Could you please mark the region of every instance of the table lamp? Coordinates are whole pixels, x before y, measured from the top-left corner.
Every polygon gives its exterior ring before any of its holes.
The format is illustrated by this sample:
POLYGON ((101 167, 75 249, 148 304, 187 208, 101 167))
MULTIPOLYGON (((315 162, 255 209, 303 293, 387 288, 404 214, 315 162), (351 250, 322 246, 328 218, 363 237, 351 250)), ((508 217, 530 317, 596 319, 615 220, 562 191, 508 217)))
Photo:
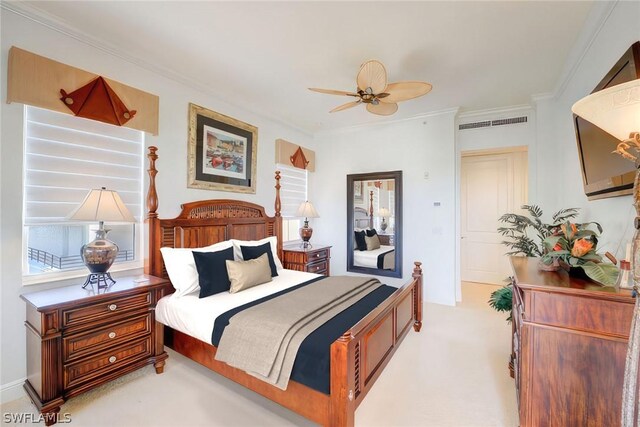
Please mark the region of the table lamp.
POLYGON ((136 222, 134 217, 123 202, 116 191, 103 188, 99 189, 91 189, 83 201, 66 219, 76 221, 99 222, 99 228, 96 232, 96 236, 94 240, 82 246, 81 255, 86 267, 91 271, 82 288, 95 284, 100 288, 109 287, 115 283, 108 271, 115 260, 119 250, 118 246, 107 238, 107 234, 110 230, 104 228, 104 222, 136 222))
POLYGON ((308 224, 308 218, 315 218, 320 217, 311 202, 306 201, 301 203, 296 213, 296 216, 305 218, 303 227, 299 229, 300 236, 303 241, 301 247, 306 248, 312 247, 309 242, 313 232, 313 230, 308 224))
POLYGON ((378 212, 378 216, 382 218, 381 222, 380 227, 383 232, 386 232, 387 226, 388 228, 388 223, 386 222, 386 218, 390 217, 390 213, 389 209, 385 208, 380 208, 378 212))
MULTIPOLYGON (((617 146, 614 152, 629 160, 634 161, 638 168, 638 156, 640 152, 640 79, 636 79, 594 93, 575 103, 571 110, 577 115, 599 127, 621 141, 617 146)), ((635 405, 638 400, 637 391, 638 368, 640 353, 640 310, 637 293, 640 282, 640 169, 636 169, 633 194, 636 212, 635 225, 636 230, 634 235, 631 260, 634 279, 634 292, 636 296, 636 305, 632 322, 627 354, 623 391, 622 414, 622 427, 628 427, 635 426, 635 405)))

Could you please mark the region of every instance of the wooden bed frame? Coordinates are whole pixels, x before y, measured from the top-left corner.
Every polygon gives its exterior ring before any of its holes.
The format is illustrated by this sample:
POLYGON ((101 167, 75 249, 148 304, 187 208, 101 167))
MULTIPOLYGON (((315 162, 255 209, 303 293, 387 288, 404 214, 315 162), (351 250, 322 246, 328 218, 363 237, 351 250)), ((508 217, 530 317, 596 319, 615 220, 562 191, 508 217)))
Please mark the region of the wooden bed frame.
MULTIPOLYGON (((350 329, 331 345, 330 396, 290 380, 287 390, 283 391, 244 372, 214 359, 216 347, 156 322, 159 340, 164 335, 166 345, 181 354, 313 421, 325 426, 354 426, 355 411, 412 326, 419 333, 422 322, 422 271, 420 262, 416 262, 411 281, 400 288, 380 305, 350 329)), ((231 200, 207 200, 182 204, 181 214, 172 219, 159 219, 157 214, 158 198, 155 186, 157 147, 148 147, 150 185, 147 198, 149 237, 149 257, 145 266, 145 273, 168 279, 160 251, 160 247, 202 247, 229 239, 256 240, 271 236, 278 236, 278 253, 282 258, 281 228, 280 172, 275 173, 276 184, 275 217, 268 217, 263 207, 247 202, 231 200)), ((164 291, 165 295, 173 292, 173 288, 169 285, 164 291)))

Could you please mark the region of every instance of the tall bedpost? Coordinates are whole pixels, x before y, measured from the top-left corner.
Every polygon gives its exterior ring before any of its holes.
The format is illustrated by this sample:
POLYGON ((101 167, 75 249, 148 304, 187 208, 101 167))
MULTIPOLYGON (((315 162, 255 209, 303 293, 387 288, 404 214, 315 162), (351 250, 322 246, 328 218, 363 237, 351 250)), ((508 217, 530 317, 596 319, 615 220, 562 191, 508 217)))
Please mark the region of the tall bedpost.
POLYGON ((156 187, 155 178, 158 172, 155 165, 158 158, 156 146, 149 146, 147 157, 149 160, 149 167, 148 171, 149 179, 149 187, 146 201, 147 213, 145 222, 147 223, 149 239, 149 244, 148 248, 149 252, 148 257, 145 261, 145 273, 161 277, 162 273, 161 268, 161 264, 158 259, 159 254, 158 252, 160 245, 156 240, 160 238, 158 216, 157 212, 158 206, 158 197, 156 187))
POLYGON ((422 298, 423 288, 423 275, 421 267, 422 263, 416 261, 412 276, 416 282, 414 286, 413 293, 414 311, 415 315, 414 320, 414 329, 417 333, 420 331, 422 324, 423 296, 422 298))
POLYGON ((275 204, 275 215, 276 223, 275 221, 276 235, 278 238, 277 248, 278 258, 283 259, 282 230, 281 204, 280 192, 281 184, 280 186, 281 172, 279 171, 275 171, 275 177, 276 183, 275 187, 276 191, 275 204))
POLYGON ((373 202, 373 196, 374 192, 375 191, 371 190, 369 196, 370 196, 369 213, 369 228, 373 229, 374 225, 374 221, 373 219, 374 215, 373 202))

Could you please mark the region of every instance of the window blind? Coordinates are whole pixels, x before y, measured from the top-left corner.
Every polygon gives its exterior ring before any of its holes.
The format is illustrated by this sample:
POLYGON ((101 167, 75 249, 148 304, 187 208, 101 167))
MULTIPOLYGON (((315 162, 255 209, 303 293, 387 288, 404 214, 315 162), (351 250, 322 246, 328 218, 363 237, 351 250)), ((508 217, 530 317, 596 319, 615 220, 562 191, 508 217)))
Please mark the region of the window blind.
POLYGON ((64 218, 78 206, 90 189, 104 187, 117 191, 124 202, 139 222, 142 216, 142 158, 144 143, 144 133, 132 129, 114 126, 48 110, 27 106, 26 108, 24 217, 25 225, 68 224, 64 218))
POLYGON ((285 218, 295 218, 297 210, 301 203, 307 200, 307 180, 308 174, 307 170, 292 167, 280 164, 276 164, 281 173, 280 186, 281 184, 280 194, 282 206, 281 215, 285 218))

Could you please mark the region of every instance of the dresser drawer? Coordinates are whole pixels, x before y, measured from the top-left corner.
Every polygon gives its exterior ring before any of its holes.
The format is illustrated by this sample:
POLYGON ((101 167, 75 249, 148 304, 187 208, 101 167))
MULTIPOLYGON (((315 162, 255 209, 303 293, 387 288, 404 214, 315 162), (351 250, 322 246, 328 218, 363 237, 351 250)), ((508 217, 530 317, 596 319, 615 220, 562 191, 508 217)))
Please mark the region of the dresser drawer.
POLYGON ((325 260, 320 262, 308 265, 306 271, 312 273, 321 274, 325 274, 327 271, 328 265, 328 261, 325 260))
POLYGON ((537 291, 532 293, 531 298, 532 303, 530 308, 526 308, 526 315, 532 322, 570 329, 578 330, 605 335, 615 335, 628 339, 633 313, 634 305, 630 303, 626 304, 604 299, 599 299, 583 296, 557 294, 537 291))
POLYGON ((133 362, 139 359, 144 359, 151 356, 152 352, 152 339, 150 335, 142 339, 137 341, 125 343, 123 345, 80 360, 76 362, 64 365, 64 389, 69 388, 116 370, 123 365, 133 362))
POLYGON ((63 338, 63 353, 65 362, 99 350, 117 345, 125 341, 140 337, 151 332, 151 314, 147 313, 94 330, 83 333, 77 333, 63 338))
POLYGON ((307 262, 310 263, 314 263, 321 260, 327 260, 329 251, 326 249, 323 250, 320 250, 315 252, 309 253, 307 256, 307 262))
POLYGON ((152 299, 150 291, 145 293, 114 299, 78 308, 69 309, 62 311, 63 326, 67 327, 79 325, 98 320, 107 320, 111 318, 119 316, 121 313, 137 309, 141 309, 149 307, 152 299))

